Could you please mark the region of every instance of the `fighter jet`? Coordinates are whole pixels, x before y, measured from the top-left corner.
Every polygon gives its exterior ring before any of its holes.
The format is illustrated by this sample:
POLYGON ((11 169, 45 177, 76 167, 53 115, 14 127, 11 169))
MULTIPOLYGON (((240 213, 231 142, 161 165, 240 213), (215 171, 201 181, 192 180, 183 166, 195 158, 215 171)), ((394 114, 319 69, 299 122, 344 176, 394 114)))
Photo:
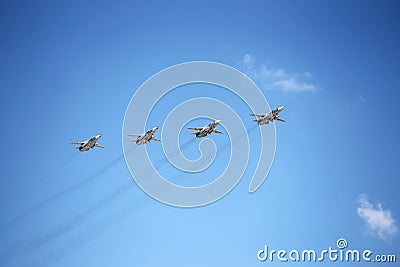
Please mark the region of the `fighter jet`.
POLYGON ((101 148, 105 148, 105 147, 100 145, 97 143, 98 141, 101 137, 101 135, 97 135, 85 141, 81 142, 70 142, 70 144, 76 144, 80 145, 75 147, 75 148, 82 152, 84 152, 94 148, 95 147, 101 148))
POLYGON ((154 134, 158 129, 158 127, 153 127, 153 128, 142 134, 128 134, 128 136, 134 136, 138 138, 130 141, 132 142, 136 142, 137 145, 147 144, 148 143, 152 140, 159 142, 163 142, 155 137, 154 138, 154 134))
POLYGON ((279 117, 279 113, 285 109, 284 105, 279 107, 266 114, 249 114, 250 116, 254 116, 257 118, 252 122, 256 122, 260 125, 267 124, 270 122, 272 122, 275 120, 282 121, 280 122, 285 122, 285 120, 284 120, 279 117))
POLYGON ((203 127, 199 128, 188 128, 189 130, 193 130, 198 131, 191 134, 194 134, 197 138, 201 138, 213 133, 224 134, 216 129, 216 128, 221 122, 221 120, 215 120, 215 121, 203 127))

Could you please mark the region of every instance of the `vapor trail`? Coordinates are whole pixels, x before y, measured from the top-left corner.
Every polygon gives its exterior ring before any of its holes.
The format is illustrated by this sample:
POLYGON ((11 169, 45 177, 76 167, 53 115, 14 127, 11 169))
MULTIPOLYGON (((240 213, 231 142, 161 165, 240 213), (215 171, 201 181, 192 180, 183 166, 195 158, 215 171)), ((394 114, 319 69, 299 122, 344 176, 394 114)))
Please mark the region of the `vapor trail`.
MULTIPOLYGON (((64 167, 68 166, 76 157, 77 156, 76 152, 69 157, 65 159, 59 163, 46 174, 45 175, 41 175, 40 181, 42 184, 48 180, 52 175, 64 167)), ((26 195, 33 191, 32 188, 35 188, 31 185, 26 185, 25 183, 25 187, 28 187, 21 190, 22 192, 18 193, 21 195, 26 195)), ((4 205, 10 203, 7 201, 0 201, 0 207, 6 206, 4 205)), ((1 229, 3 226, 0 227, 1 229)))
POLYGON ((127 182, 116 189, 104 198, 94 204, 76 215, 70 220, 66 223, 60 226, 54 230, 31 241, 25 242, 21 242, 15 245, 0 257, 0 265, 2 265, 18 255, 27 251, 35 250, 56 240, 65 234, 71 231, 81 224, 89 218, 99 210, 104 208, 111 204, 114 199, 127 191, 130 187, 127 182))
POLYGON ((100 222, 93 226, 92 226, 82 233, 77 237, 71 238, 58 248, 54 251, 43 257, 40 262, 34 266, 44 266, 49 265, 54 266, 50 264, 58 261, 72 252, 76 250, 90 242, 102 233, 111 228, 114 227, 123 221, 132 212, 134 207, 139 207, 133 205, 139 200, 139 196, 138 198, 128 202, 125 206, 117 210, 113 209, 111 213, 105 218, 100 222))
POLYGON ((5 229, 23 219, 37 210, 38 210, 50 203, 54 202, 71 193, 94 180, 99 177, 123 158, 123 153, 110 162, 92 174, 74 184, 67 187, 62 190, 51 195, 45 199, 33 205, 29 208, 2 225, 1 224, 0 231, 5 229))

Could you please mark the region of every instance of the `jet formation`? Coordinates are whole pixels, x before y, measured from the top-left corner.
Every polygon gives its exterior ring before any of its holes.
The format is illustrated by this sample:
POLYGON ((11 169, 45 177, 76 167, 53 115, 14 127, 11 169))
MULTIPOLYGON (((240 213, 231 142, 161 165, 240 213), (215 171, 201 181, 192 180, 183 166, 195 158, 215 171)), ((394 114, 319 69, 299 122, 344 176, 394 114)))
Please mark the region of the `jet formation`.
MULTIPOLYGON (((255 122, 259 125, 262 125, 271 123, 275 120, 283 122, 286 122, 279 117, 279 113, 285 109, 284 105, 277 108, 265 114, 249 114, 250 116, 254 116, 257 118, 251 121, 255 122)), ((198 138, 202 138, 209 135, 213 133, 222 134, 224 133, 215 129, 221 122, 221 120, 216 120, 211 123, 205 126, 201 127, 192 127, 187 129, 191 130, 196 131, 191 133, 198 138)), ((154 127, 142 134, 128 134, 128 136, 133 136, 138 138, 131 140, 131 142, 134 142, 138 145, 148 144, 151 141, 163 142, 159 139, 157 139, 154 135, 158 128, 158 127, 154 127)), ((79 144, 75 148, 82 152, 84 152, 94 148, 95 147, 101 148, 105 148, 105 147, 97 143, 101 136, 102 135, 97 135, 87 140, 82 142, 70 142, 70 144, 79 144)))
POLYGON ((85 141, 79 142, 70 142, 70 144, 76 144, 80 145, 75 147, 75 148, 82 152, 84 152, 94 148, 95 147, 101 148, 105 148, 105 147, 100 145, 97 143, 98 141, 101 137, 101 135, 97 135, 85 141))

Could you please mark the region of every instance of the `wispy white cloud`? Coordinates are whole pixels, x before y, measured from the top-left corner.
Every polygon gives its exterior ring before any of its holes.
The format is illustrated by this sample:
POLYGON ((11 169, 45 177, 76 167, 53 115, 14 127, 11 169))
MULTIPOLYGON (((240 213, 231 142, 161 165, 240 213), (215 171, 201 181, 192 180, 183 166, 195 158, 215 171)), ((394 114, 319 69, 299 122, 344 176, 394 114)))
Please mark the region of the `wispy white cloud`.
POLYGON ((367 197, 364 193, 359 196, 358 202, 357 213, 365 222, 369 233, 380 238, 381 240, 386 240, 391 238, 398 233, 398 228, 394 219, 393 218, 390 210, 383 210, 382 204, 378 203, 376 206, 369 202, 367 197))
POLYGON ((367 103, 367 99, 364 97, 360 95, 358 98, 359 102, 363 103, 367 103))
POLYGON ((251 55, 247 54, 245 55, 244 56, 242 62, 245 66, 253 65, 254 63, 254 59, 251 55))
POLYGON ((281 90, 287 92, 295 92, 316 91, 317 87, 308 81, 312 76, 310 72, 306 72, 299 74, 289 73, 282 68, 268 68, 264 65, 256 65, 254 57, 249 54, 245 54, 243 58, 241 63, 243 67, 245 73, 255 80, 260 83, 267 89, 274 89, 281 90))

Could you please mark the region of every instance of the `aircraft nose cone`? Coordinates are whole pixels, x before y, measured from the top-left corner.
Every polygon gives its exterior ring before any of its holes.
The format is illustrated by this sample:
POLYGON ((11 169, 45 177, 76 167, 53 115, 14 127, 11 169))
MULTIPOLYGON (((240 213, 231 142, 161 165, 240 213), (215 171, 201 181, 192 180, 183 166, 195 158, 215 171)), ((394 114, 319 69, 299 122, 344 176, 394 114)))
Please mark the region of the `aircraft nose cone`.
POLYGON ((98 139, 102 137, 102 135, 97 135, 97 137, 98 139))
POLYGON ((278 108, 280 112, 281 111, 285 109, 285 106, 282 106, 278 108))
POLYGON ((217 124, 220 124, 221 122, 221 120, 215 120, 216 125, 217 124))

